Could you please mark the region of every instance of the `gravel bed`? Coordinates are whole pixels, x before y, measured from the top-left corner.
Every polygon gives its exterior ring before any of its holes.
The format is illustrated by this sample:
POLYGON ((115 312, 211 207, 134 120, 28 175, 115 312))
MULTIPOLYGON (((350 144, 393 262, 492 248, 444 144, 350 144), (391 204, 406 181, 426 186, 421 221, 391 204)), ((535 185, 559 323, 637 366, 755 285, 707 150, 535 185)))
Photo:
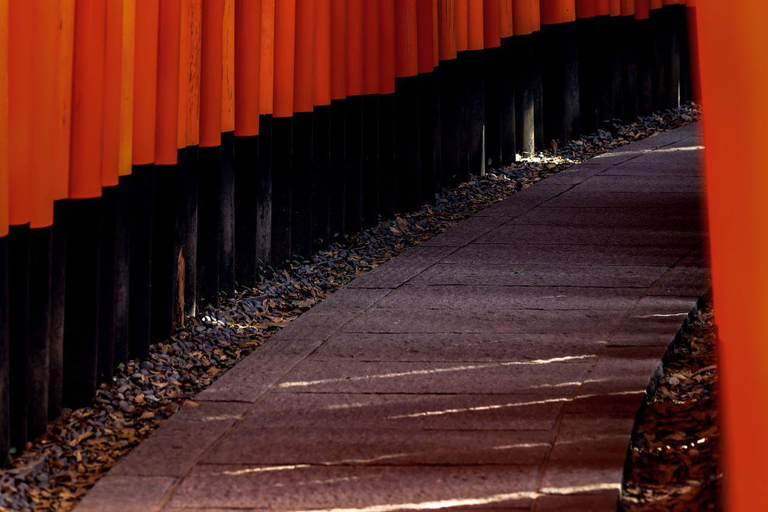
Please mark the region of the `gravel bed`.
POLYGON ((722 480, 719 443, 716 344, 712 308, 706 305, 697 314, 665 357, 664 370, 655 393, 647 402, 638 420, 636 432, 632 439, 621 503, 624 512, 655 512, 720 511, 722 507, 720 499, 722 480))
POLYGON ((224 372, 263 343, 291 320, 351 280, 394 257, 404 250, 442 232, 471 215, 539 181, 587 159, 628 143, 699 120, 699 109, 694 105, 686 106, 644 118, 630 125, 612 124, 609 129, 574 141, 556 150, 524 156, 513 166, 476 177, 454 189, 444 189, 433 204, 409 215, 399 215, 357 235, 351 236, 306 260, 288 262, 284 269, 262 268, 260 285, 250 289, 242 289, 223 299, 218 309, 207 308, 195 318, 186 319, 186 325, 165 342, 152 346, 147 361, 134 360, 119 370, 113 382, 102 385, 90 407, 64 412, 62 417, 51 423, 46 434, 27 446, 23 453, 14 455, 10 469, 0 472, 0 510, 33 511, 70 511, 105 472, 171 415, 224 372))

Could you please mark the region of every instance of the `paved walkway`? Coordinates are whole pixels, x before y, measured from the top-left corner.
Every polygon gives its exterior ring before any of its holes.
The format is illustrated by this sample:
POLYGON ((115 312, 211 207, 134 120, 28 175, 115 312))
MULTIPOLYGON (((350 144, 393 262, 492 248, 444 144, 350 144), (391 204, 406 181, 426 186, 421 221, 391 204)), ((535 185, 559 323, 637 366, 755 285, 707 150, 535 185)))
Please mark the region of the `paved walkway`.
POLYGON ((632 424, 650 378, 666 348, 707 286, 699 216, 699 139, 693 126, 641 141, 557 175, 498 204, 360 278, 302 316, 198 396, 199 407, 185 407, 108 474, 83 501, 77 512, 110 511, 338 510, 368 512, 445 509, 454 510, 615 511, 632 424))

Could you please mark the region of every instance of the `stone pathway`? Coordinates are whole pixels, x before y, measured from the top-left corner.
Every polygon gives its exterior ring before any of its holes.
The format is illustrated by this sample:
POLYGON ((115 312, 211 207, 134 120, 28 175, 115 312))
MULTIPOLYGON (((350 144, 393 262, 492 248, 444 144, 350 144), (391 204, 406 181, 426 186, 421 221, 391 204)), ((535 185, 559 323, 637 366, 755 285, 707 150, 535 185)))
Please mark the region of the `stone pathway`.
POLYGON ((649 138, 560 173, 488 209, 354 281, 293 322, 196 398, 197 407, 185 407, 105 476, 78 507, 77 512, 300 510, 379 512, 425 510, 615 511, 627 449, 636 413, 661 356, 708 285, 700 221, 699 138, 695 125, 649 138))

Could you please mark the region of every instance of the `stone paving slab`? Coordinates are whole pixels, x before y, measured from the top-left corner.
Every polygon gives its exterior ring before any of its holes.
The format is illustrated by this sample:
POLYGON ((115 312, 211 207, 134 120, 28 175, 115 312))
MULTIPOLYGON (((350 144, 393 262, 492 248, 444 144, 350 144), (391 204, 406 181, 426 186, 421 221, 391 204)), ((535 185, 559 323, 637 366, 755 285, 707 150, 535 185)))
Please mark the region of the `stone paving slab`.
POLYGON ((593 159, 520 192, 361 277, 291 323, 196 398, 197 407, 185 407, 100 481, 76 512, 286 511, 389 512, 425 509, 613 512, 617 507, 625 458, 635 416, 662 355, 709 284, 698 179, 701 140, 694 125, 645 139, 593 159))

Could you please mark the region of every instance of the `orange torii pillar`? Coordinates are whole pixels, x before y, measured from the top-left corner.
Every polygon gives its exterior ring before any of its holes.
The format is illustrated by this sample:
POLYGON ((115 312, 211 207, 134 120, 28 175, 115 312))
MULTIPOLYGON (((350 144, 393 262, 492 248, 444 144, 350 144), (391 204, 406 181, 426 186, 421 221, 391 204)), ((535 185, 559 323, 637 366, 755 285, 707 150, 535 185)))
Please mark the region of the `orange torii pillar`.
POLYGON ((99 309, 99 233, 103 163, 105 75, 106 3, 96 0, 76 1, 73 72, 70 170, 66 269, 66 300, 65 309, 63 397, 65 406, 80 407, 89 403, 97 388, 98 315, 99 309))
POLYGON ((243 1, 236 2, 235 29, 235 180, 235 274, 238 284, 250 287, 257 282, 257 260, 258 200, 255 200, 258 188, 258 166, 260 103, 260 87, 262 0, 243 1))
POLYGON ((51 272, 51 297, 49 359, 49 418, 59 417, 62 407, 64 335, 67 229, 67 211, 69 187, 71 124, 72 79, 74 44, 74 32, 75 4, 74 0, 62 0, 59 5, 59 21, 56 87, 58 124, 55 147, 55 167, 53 175, 54 223, 51 272))
POLYGON ((235 172, 234 166, 235 158, 234 147, 235 125, 235 0, 224 0, 222 36, 222 59, 221 156, 219 176, 219 238, 220 242, 219 271, 219 289, 221 293, 230 294, 235 290, 235 172))
POLYGON ((434 203, 438 184, 440 152, 439 111, 437 81, 435 70, 437 64, 435 42, 436 44, 437 0, 417 0, 417 28, 419 105, 421 181, 420 186, 423 203, 434 203))
POLYGON ((200 299, 215 306, 219 301, 219 278, 221 245, 220 214, 220 194, 222 151, 222 117, 223 82, 224 0, 203 0, 202 8, 201 73, 199 176, 198 211, 198 239, 205 242, 198 244, 198 282, 200 299))
POLYGON ((638 36, 636 32, 635 15, 635 0, 621 0, 620 11, 620 19, 619 23, 621 28, 619 43, 622 53, 623 119, 625 123, 631 123, 637 118, 639 109, 638 96, 638 79, 637 56, 638 36))
POLYGON ((680 80, 680 48, 677 0, 651 0, 651 18, 654 25, 655 43, 655 76, 654 81, 655 109, 662 109, 675 108, 679 106, 680 98, 679 92, 680 80))
POLYGON ((604 33, 601 6, 609 7, 608 0, 576 0, 577 36, 577 41, 579 57, 579 89, 581 124, 584 133, 596 133, 600 125, 600 118, 598 112, 598 106, 600 102, 601 74, 601 68, 606 65, 605 58, 609 44, 604 33))
POLYGON ((350 233, 358 232, 362 226, 362 182, 363 150, 363 69, 364 56, 363 51, 363 6, 364 0, 346 0, 346 21, 345 25, 346 39, 346 103, 345 138, 345 232, 350 233))
POLYGON ((650 18, 650 8, 651 0, 635 0, 635 17, 633 35, 635 39, 635 53, 637 60, 637 79, 638 115, 649 116, 654 110, 653 99, 653 72, 654 40, 653 29, 650 18))
POLYGON ((155 151, 153 178, 154 199, 153 214, 151 326, 150 334, 152 343, 163 341, 171 335, 174 327, 174 309, 178 287, 178 257, 179 243, 176 230, 176 197, 179 191, 176 182, 178 171, 178 137, 180 84, 181 0, 161 0, 159 12, 159 27, 158 46, 155 151))
POLYGON ((361 183, 362 191, 362 228, 378 225, 379 205, 379 164, 378 160, 379 148, 379 64, 378 60, 379 50, 379 35, 380 0, 365 0, 363 5, 362 38, 362 49, 363 61, 362 70, 363 104, 362 179, 361 183))
POLYGON ((379 100, 379 208, 382 215, 389 218, 395 214, 395 135, 396 131, 395 120, 395 0, 379 0, 380 15, 379 20, 379 89, 380 93, 379 100))
POLYGON ((517 148, 516 121, 515 82, 517 73, 515 55, 514 24, 513 0, 500 0, 500 32, 502 52, 501 59, 501 67, 499 77, 501 125, 501 166, 511 166, 516 160, 517 148))
POLYGON ((543 116, 541 100, 541 93, 540 26, 540 9, 539 0, 513 0, 514 53, 516 58, 515 77, 515 98, 516 140, 518 150, 524 154, 530 154, 534 152, 536 147, 543 143, 543 116))
POLYGON ((291 256, 291 193, 293 166, 292 135, 294 104, 296 29, 296 0, 276 0, 274 19, 274 96, 272 128, 272 226, 271 255, 273 264, 284 264, 291 256))
POLYGON ((765 265, 768 254, 764 225, 768 216, 768 167, 764 158, 764 142, 768 137, 766 91, 768 87, 768 74, 762 62, 768 38, 764 20, 768 17, 768 4, 762 0, 745 0, 740 2, 701 1, 697 2, 706 166, 706 181, 715 317, 718 333, 718 350, 720 373, 720 402, 722 406, 724 505, 729 512, 750 512, 765 509, 765 483, 768 472, 768 438, 765 433, 768 422, 768 374, 765 369, 768 358, 768 334, 765 321, 768 281, 765 265))
MULTIPOLYGON (((471 174, 480 174, 484 168, 483 153, 484 132, 491 128, 486 126, 485 113, 485 61, 487 57, 484 51, 484 0, 457 0, 457 44, 459 68, 459 142, 459 169, 458 178, 460 182, 467 181, 471 174)), ((497 144, 489 144, 486 132, 486 144, 493 147, 490 153, 499 148, 497 144)), ((494 126, 493 132, 497 135, 498 129, 494 126)))
POLYGON ((438 68, 439 76, 441 151, 441 186, 454 186, 458 183, 460 150, 458 92, 459 83, 461 79, 458 56, 457 4, 457 0, 440 0, 438 5, 439 53, 440 64, 438 68))
POLYGON ((410 212, 418 209, 422 203, 420 170, 421 166, 421 146, 420 142, 418 68, 417 5, 415 0, 396 0, 395 24, 396 64, 395 121, 396 130, 395 143, 396 168, 395 179, 395 209, 400 212, 410 212))
POLYGON ((600 28, 602 34, 601 45, 604 49, 603 63, 600 67, 602 71, 600 78, 601 88, 600 92, 599 115, 601 123, 609 123, 614 119, 619 120, 623 118, 623 95, 622 72, 623 55, 621 43, 623 37, 621 23, 621 0, 609 0, 607 17, 603 18, 600 28), (605 45, 605 40, 610 40, 610 44, 605 45))
POLYGON ((275 40, 275 0, 262 0, 261 29, 261 51, 259 75, 260 80, 259 89, 259 143, 257 169, 257 186, 256 190, 257 216, 256 243, 257 257, 261 263, 268 263, 272 261, 271 251, 272 243, 272 135, 274 104, 274 62, 275 40))
POLYGON ((121 65, 107 65, 104 70, 104 96, 103 141, 101 175, 102 195, 99 258, 99 292, 98 375, 100 382, 109 382, 112 378, 115 360, 115 347, 117 308, 117 239, 120 155, 121 133, 122 81, 123 26, 124 7, 122 0, 107 3, 106 14, 106 33, 105 58, 108 63, 117 62, 121 65))
POLYGON ((57 52, 55 30, 58 14, 55 10, 44 10, 40 5, 12 3, 7 9, 7 113, 9 121, 6 158, 9 174, 10 227, 9 331, 10 397, 10 433, 12 445, 22 450, 27 439, 36 437, 45 431, 47 417, 48 349, 50 298, 50 281, 53 205, 51 186, 56 127, 55 89, 48 86, 55 81, 57 52))
POLYGON ((134 94, 132 152, 133 169, 131 179, 132 209, 133 215, 130 241, 130 273, 129 352, 132 357, 146 358, 149 350, 151 310, 152 237, 154 198, 153 176, 155 155, 155 137, 156 121, 159 0, 137 0, 135 15, 134 94))
MULTIPOLYGON (((501 19, 500 0, 483 0, 481 24, 483 28, 482 44, 484 48, 485 68, 484 116, 485 122, 485 159, 479 172, 471 168, 472 173, 478 173, 483 171, 487 168, 500 168, 502 161, 502 112, 500 100, 502 91, 500 87, 502 60, 501 35, 501 19)), ((469 35, 478 37, 472 30, 469 35)), ((469 43, 472 45, 472 36, 469 43)))
POLYGON ((5 466, 10 450, 10 354, 9 331, 9 288, 8 247, 9 231, 8 142, 8 76, 9 72, 8 63, 8 0, 0 0, 0 457, 1 465, 5 466))
POLYGON ((331 133, 331 44, 332 39, 331 12, 331 0, 315 0, 314 40, 313 95, 314 113, 313 122, 312 171, 311 184, 312 188, 311 209, 311 238, 314 251, 327 247, 331 238, 330 223, 330 155, 331 133))
POLYGON ((312 252, 311 226, 313 121, 314 99, 314 38, 315 0, 296 0, 295 58, 293 111, 292 144, 293 159, 291 185, 291 253, 309 258, 312 252))
POLYGON ((182 325, 185 315, 194 316, 197 312, 198 291, 197 282, 199 164, 200 118, 201 69, 202 20, 202 0, 182 0, 181 23, 181 44, 179 54, 179 82, 178 161, 176 182, 178 246, 177 263, 184 272, 183 286, 178 289, 180 296, 176 297, 175 324, 182 325))
POLYGON ((542 52, 546 63, 543 67, 543 98, 545 141, 548 146, 554 141, 559 145, 565 144, 568 140, 579 137, 581 133, 579 113, 578 52, 576 42, 576 31, 574 22, 576 18, 575 0, 542 0, 541 5, 542 39, 542 52))
POLYGON ((347 74, 346 33, 346 0, 331 0, 331 92, 330 173, 330 216, 329 220, 331 236, 335 238, 344 234, 345 229, 346 143, 347 74))

